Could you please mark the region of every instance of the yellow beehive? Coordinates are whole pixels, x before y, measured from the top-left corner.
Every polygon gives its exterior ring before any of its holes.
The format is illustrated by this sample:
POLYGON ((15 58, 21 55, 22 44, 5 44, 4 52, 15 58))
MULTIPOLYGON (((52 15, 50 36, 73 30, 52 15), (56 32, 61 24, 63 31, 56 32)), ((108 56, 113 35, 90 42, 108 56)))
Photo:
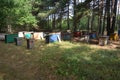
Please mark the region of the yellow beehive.
POLYGON ((110 40, 118 41, 119 37, 117 33, 114 33, 110 35, 110 40))

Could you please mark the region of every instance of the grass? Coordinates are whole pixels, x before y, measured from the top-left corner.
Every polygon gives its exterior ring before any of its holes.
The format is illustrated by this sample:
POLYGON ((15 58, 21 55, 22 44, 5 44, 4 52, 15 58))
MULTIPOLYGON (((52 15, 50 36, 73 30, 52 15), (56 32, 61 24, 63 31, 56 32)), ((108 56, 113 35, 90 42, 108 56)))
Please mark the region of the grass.
POLYGON ((120 51, 119 49, 113 50, 109 50, 96 48, 92 48, 88 45, 80 43, 74 43, 66 42, 49 44, 45 44, 44 41, 37 41, 35 42, 35 46, 34 48, 30 50, 26 49, 26 42, 25 40, 22 46, 16 46, 14 43, 6 44, 5 43, 1 41, 0 44, 0 80, 119 80, 120 78, 120 51))

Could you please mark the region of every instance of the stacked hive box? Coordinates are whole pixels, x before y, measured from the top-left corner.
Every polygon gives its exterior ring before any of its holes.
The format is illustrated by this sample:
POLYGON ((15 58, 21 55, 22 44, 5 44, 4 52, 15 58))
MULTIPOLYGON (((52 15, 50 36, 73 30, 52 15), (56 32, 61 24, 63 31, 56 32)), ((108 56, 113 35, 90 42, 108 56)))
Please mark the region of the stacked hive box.
POLYGON ((9 34, 5 35, 5 43, 12 43, 16 41, 14 39, 19 36, 18 35, 18 34, 9 34))
POLYGON ((3 33, 0 33, 0 40, 5 40, 5 35, 7 34, 3 33))
POLYGON ((110 35, 110 40, 117 41, 119 38, 118 34, 116 33, 114 33, 110 35))
POLYGON ((43 32, 35 32, 33 33, 33 37, 35 40, 39 40, 39 39, 43 40, 44 39, 43 34, 43 32))

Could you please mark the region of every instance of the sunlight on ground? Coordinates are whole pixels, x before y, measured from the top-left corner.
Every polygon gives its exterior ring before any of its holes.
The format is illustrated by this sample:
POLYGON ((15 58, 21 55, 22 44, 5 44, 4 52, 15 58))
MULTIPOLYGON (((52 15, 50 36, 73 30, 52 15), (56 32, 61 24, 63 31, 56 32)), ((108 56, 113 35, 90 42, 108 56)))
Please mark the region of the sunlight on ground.
POLYGON ((61 43, 52 43, 47 46, 54 46, 65 49, 70 49, 71 48, 81 46, 79 44, 75 44, 65 41, 67 42, 62 41, 61 43))

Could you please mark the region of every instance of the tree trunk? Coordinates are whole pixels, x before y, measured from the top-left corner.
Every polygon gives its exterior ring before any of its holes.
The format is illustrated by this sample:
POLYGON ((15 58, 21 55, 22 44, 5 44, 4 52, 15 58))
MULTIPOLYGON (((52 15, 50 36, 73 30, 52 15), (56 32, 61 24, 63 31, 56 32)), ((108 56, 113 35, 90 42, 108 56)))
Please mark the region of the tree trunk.
POLYGON ((99 32, 100 37, 101 36, 103 31, 102 32, 103 28, 103 17, 104 13, 103 15, 104 11, 104 7, 103 9, 104 5, 103 2, 104 4, 103 0, 101 0, 99 5, 101 5, 99 7, 100 19, 99 32))
POLYGON ((88 23, 87 21, 88 25, 87 23, 87 30, 89 34, 90 30, 89 32, 90 28, 90 16, 88 16, 88 23))
POLYGON ((62 28, 62 13, 61 15, 62 11, 61 10, 60 15, 60 21, 59 25, 60 31, 62 28))
POLYGON ((7 25, 7 26, 8 31, 7 29, 8 33, 12 33, 12 29, 11 25, 7 25))
POLYGON ((69 2, 68 4, 67 8, 68 6, 67 18, 67 29, 70 29, 69 20, 69 2))
POLYGON ((77 28, 76 17, 76 7, 77 3, 76 5, 76 0, 74 0, 74 5, 73 3, 74 7, 74 13, 73 22, 74 32, 75 32, 77 28))
POLYGON ((56 21, 55 16, 55 12, 53 15, 53 21, 52 26, 54 30, 56 28, 55 19, 56 21))
POLYGON ((93 31, 94 22, 94 18, 95 18, 94 12, 92 12, 92 16, 91 23, 91 31, 93 31))
POLYGON ((114 3, 113 13, 112 22, 111 33, 114 33, 115 29, 116 16, 117 6, 117 4, 118 0, 115 0, 114 3))
POLYGON ((116 17, 117 5, 117 1, 119 0, 107 0, 106 3, 107 7, 106 5, 107 9, 107 35, 110 36, 110 34, 114 33, 115 29, 115 25, 116 17), (111 4, 111 5, 110 6, 110 4, 111 4))
POLYGON ((59 27, 61 31, 62 29, 62 23, 63 11, 65 9, 61 8, 60 11, 60 20, 59 27))
POLYGON ((107 30, 106 28, 107 32, 108 37, 110 34, 110 29, 111 23, 110 25, 111 20, 110 11, 110 0, 106 0, 106 6, 107 10, 106 8, 107 16, 107 28, 106 26, 107 30))
POLYGON ((102 35, 104 35, 105 29, 106 17, 106 12, 105 10, 103 21, 103 26, 102 31, 102 35))
POLYGON ((100 13, 99 18, 99 30, 98 34, 101 35, 102 27, 102 15, 100 13))
MULTIPOLYGON (((95 16, 94 11, 92 11, 92 15, 91 24, 91 31, 93 31, 94 22, 95 16)), ((93 4, 92 7, 94 10, 95 0, 93 0, 93 4)))

